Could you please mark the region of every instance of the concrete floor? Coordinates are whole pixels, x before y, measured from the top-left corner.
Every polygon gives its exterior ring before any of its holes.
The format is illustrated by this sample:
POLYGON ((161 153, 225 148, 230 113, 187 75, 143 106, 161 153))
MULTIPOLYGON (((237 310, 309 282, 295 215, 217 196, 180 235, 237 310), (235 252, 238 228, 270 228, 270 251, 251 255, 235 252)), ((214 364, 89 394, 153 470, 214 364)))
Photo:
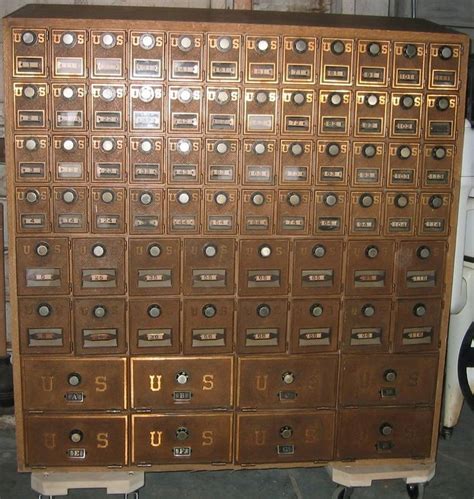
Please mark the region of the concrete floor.
MULTIPOLYGON (((288 470, 198 472, 192 473, 156 473, 147 475, 145 487, 140 491, 140 499, 164 498, 169 499, 241 499, 284 499, 288 498, 305 499, 330 499, 335 487, 323 469, 292 469, 288 470)), ((436 475, 425 491, 424 499, 474 499, 474 413, 465 406, 460 421, 449 441, 440 440, 436 475)), ((2 428, 2 418, 0 418, 0 499, 32 499, 38 496, 30 488, 30 475, 16 473, 15 437, 13 428, 2 428)), ((371 487, 354 490, 352 499, 384 499, 407 498, 404 481, 400 480, 374 482, 371 487)), ((104 490, 71 491, 68 497, 80 499, 95 499, 116 498, 124 496, 107 496, 104 490)))

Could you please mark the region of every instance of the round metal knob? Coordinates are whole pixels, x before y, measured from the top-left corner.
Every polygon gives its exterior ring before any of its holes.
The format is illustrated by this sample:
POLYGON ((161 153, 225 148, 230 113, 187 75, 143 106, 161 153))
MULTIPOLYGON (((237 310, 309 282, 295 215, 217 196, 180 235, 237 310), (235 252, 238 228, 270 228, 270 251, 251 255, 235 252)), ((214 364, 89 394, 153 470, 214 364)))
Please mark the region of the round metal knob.
POLYGON ((256 192, 251 195, 251 202, 256 206, 260 206, 264 204, 265 200, 265 198, 263 194, 259 192, 256 192))
POLYGON ((418 303, 414 306, 413 311, 414 315, 418 317, 423 317, 426 313, 427 310, 425 305, 421 303, 418 303))
POLYGON ((374 202, 374 199, 372 195, 367 193, 360 195, 359 202, 360 206, 367 208, 372 206, 374 202))
POLYGON ((188 51, 192 49, 193 47, 193 42, 192 38, 186 35, 184 35, 178 38, 178 47, 183 51, 188 51))
POLYGON ((329 156, 334 157, 338 156, 340 153, 340 145, 336 143, 328 143, 326 147, 326 152, 329 156))
POLYGON ((76 90, 72 87, 68 86, 61 88, 61 94, 64 99, 69 100, 73 99, 74 98, 76 94, 76 90))
POLYGON ((373 305, 367 304, 362 307, 362 313, 364 317, 373 317, 375 314, 375 308, 373 305))
POLYGON ((64 203, 70 204, 75 202, 77 198, 77 195, 75 191, 73 190, 67 190, 62 193, 62 199, 64 203))
POLYGON ((36 246, 35 250, 35 254, 36 252, 37 256, 43 257, 48 255, 49 253, 49 245, 46 243, 40 243, 36 246))
POLYGON ((258 91, 255 95, 255 102, 256 100, 257 104, 262 105, 268 102, 269 98, 268 92, 264 91, 258 91))
POLYGON ((410 59, 416 56, 417 54, 417 48, 415 45, 411 44, 406 44, 403 49, 403 54, 406 58, 410 59))
POLYGON ((342 95, 339 93, 331 93, 329 97, 329 104, 333 106, 339 106, 342 102, 342 95))
POLYGON ((215 101, 219 104, 224 105, 228 103, 230 101, 231 97, 230 93, 226 90, 221 89, 217 91, 215 101))
POLYGON ((218 252, 218 249, 216 245, 212 244, 206 244, 203 249, 203 252, 206 257, 211 258, 212 258, 216 256, 218 252))
POLYGON ((113 101, 116 97, 116 92, 115 88, 111 87, 102 87, 100 90, 100 96, 102 100, 109 102, 113 101))
POLYGON ((64 139, 61 145, 61 148, 66 152, 70 152, 74 151, 77 147, 77 143, 76 139, 72 138, 66 138, 68 139, 64 139))
POLYGON ((29 99, 32 99, 36 97, 37 93, 37 89, 35 86, 31 85, 28 85, 23 88, 23 96, 29 99))
POLYGON ((397 150, 397 155, 400 159, 405 160, 411 157, 412 153, 412 151, 410 147, 406 145, 402 145, 404 146, 400 146, 397 150))
POLYGON ((21 39, 22 43, 28 46, 34 45, 36 43, 37 39, 37 35, 33 32, 29 31, 26 31, 22 33, 21 39))
POLYGON ((187 139, 182 139, 178 141, 177 146, 177 150, 182 154, 188 154, 192 151, 192 146, 191 142, 187 139))
POLYGON ((228 152, 229 148, 228 143, 225 141, 220 141, 216 143, 215 148, 216 152, 220 154, 225 154, 228 152))
POLYGON ((153 194, 148 192, 144 192, 140 194, 140 202, 141 204, 146 206, 151 204, 153 200, 153 194))
POLYGON ((259 39, 256 44, 256 50, 260 53, 265 53, 269 50, 270 46, 268 40, 264 39, 259 39))
POLYGON ((300 205, 301 203, 301 197, 298 193, 292 192, 287 195, 287 201, 289 205, 294 207, 300 205))
POLYGON ((379 253, 379 251, 378 247, 374 246, 368 246, 365 251, 366 256, 371 259, 373 259, 377 257, 379 253))
POLYGON ((92 248, 92 253, 95 257, 99 258, 103 257, 106 253, 106 249, 103 245, 99 244, 95 244, 92 248))
POLYGON ((185 205, 189 203, 190 201, 190 195, 186 192, 180 192, 177 199, 180 204, 185 205))
POLYGON ((256 142, 255 144, 254 142, 253 149, 254 153, 258 155, 264 154, 266 151, 266 147, 265 143, 261 142, 256 142))
POLYGON ((304 104, 306 100, 306 97, 304 93, 300 92, 294 92, 291 96, 292 101, 295 105, 300 106, 304 104))
POLYGON ((385 371, 383 375, 384 380, 388 382, 393 382, 395 381, 397 377, 397 373, 396 371, 392 369, 389 369, 385 371))
POLYGON ((432 152, 432 157, 437 160, 441 160, 445 158, 447 154, 446 148, 442 146, 436 146, 438 147, 433 147, 432 152))
POLYGON ((150 50, 154 48, 156 44, 155 38, 152 34, 145 33, 140 36, 139 40, 139 44, 142 49, 146 50, 150 50))
POLYGON ((101 140, 100 145, 102 151, 107 153, 110 152, 114 151, 116 148, 116 143, 115 139, 111 138, 105 138, 101 140))
POLYGON ((435 102, 435 104, 436 108, 440 111, 444 111, 446 110, 450 107, 450 103, 448 98, 444 97, 438 97, 435 102))
POLYGON ((298 39, 293 42, 293 51, 299 54, 302 54, 306 52, 308 48, 308 44, 306 40, 302 39, 298 39))
POLYGON ((185 427, 178 427, 176 431, 176 436, 177 440, 182 441, 183 441, 189 438, 189 430, 185 427))
POLYGON ((217 47, 219 51, 223 52, 227 52, 231 49, 232 45, 232 41, 230 37, 219 37, 217 40, 217 47))
POLYGON ((444 46, 439 49, 439 57, 444 60, 448 60, 452 58, 453 56, 453 50, 451 47, 447 46, 444 46))
POLYGON ((193 97, 193 93, 191 89, 189 88, 183 88, 179 89, 178 94, 177 96, 179 101, 186 104, 192 101, 193 97))
POLYGON ((38 202, 39 198, 39 194, 37 191, 29 190, 31 191, 27 191, 25 198, 28 203, 32 204, 38 202))
POLYGON ((335 55, 342 55, 345 51, 345 47, 344 43, 340 40, 336 40, 332 42, 331 47, 331 52, 335 55))
POLYGON ((139 144, 139 148, 140 152, 146 154, 150 153, 153 149, 153 143, 151 140, 147 139, 142 139, 139 144))
POLYGON ((379 43, 375 42, 372 42, 368 44, 367 48, 367 52, 370 56, 374 57, 378 56, 381 52, 381 46, 379 43))
POLYGON ((187 372, 181 371, 176 374, 176 382, 177 380, 178 384, 182 384, 182 385, 187 383, 189 379, 189 376, 187 372))
POLYGON ((100 43, 103 48, 110 49, 116 46, 116 36, 112 33, 103 33, 100 38, 100 43))
POLYGON ((206 304, 202 309, 202 314, 207 318, 211 318, 215 316, 217 312, 217 310, 215 306, 211 304, 206 304))
POLYGON ((77 373, 72 373, 68 375, 67 380, 68 384, 71 386, 79 386, 82 380, 81 375, 77 373))
POLYGON ((147 86, 142 86, 139 91, 139 97, 141 101, 147 103, 152 101, 155 97, 155 93, 152 87, 145 85, 147 86))
POLYGON ((335 206, 337 204, 338 198, 337 200, 337 195, 333 193, 326 193, 324 196, 323 201, 326 206, 331 207, 335 206))
POLYGON ((285 439, 288 439, 292 437, 293 433, 293 429, 289 426, 284 426, 280 428, 280 436, 285 439))
POLYGON ((107 313, 106 307, 102 305, 98 305, 94 307, 93 312, 94 317, 100 319, 105 317, 107 313))
POLYGON ((259 255, 264 258, 265 258, 269 257, 272 253, 272 250, 270 246, 268 245, 261 245, 259 249, 259 255))
POLYGON ((149 256, 153 257, 153 258, 157 257, 161 255, 161 247, 157 244, 153 244, 148 247, 148 252, 149 256))
POLYGON ((219 192, 214 195, 214 200, 216 204, 222 206, 228 203, 228 199, 229 201, 228 194, 224 192, 219 192))
POLYGON ((293 143, 292 143, 289 148, 290 153, 294 156, 297 157, 302 155, 304 151, 304 148, 302 144, 297 142, 293 143))
POLYGON ((326 248, 322 245, 317 245, 313 247, 312 252, 313 256, 317 258, 321 258, 325 256, 326 252, 326 248))
POLYGON ((372 144, 365 144, 362 149, 362 153, 364 157, 368 158, 372 158, 376 155, 377 149, 376 151, 376 146, 372 144))
POLYGON ((37 312, 39 316, 43 317, 47 317, 51 315, 52 311, 52 309, 50 305, 48 304, 40 304, 37 309, 37 312))
POLYGON ((320 304, 317 303, 312 305, 311 304, 310 311, 311 316, 316 317, 320 317, 323 313, 323 306, 320 304))
POLYGON ((260 318, 264 318, 268 317, 271 313, 271 308, 269 305, 265 304, 262 304, 258 306, 256 310, 257 314, 260 318))
POLYGON ((282 374, 282 379, 285 384, 292 384, 295 380, 295 376, 293 372, 287 371, 282 374))
POLYGON ((109 190, 104 190, 106 191, 102 191, 101 195, 101 199, 103 203, 109 204, 113 202, 115 198, 115 196, 114 192, 109 190))
POLYGON ((77 41, 77 37, 75 33, 68 32, 64 33, 63 33, 61 37, 61 41, 62 45, 68 48, 71 48, 75 46, 77 41))
POLYGON ((76 430, 72 430, 69 435, 69 438, 71 442, 76 444, 81 442, 83 439, 83 435, 82 431, 78 430, 74 429, 76 430))
POLYGON ((25 147, 28 151, 32 152, 37 150, 39 147, 39 143, 37 139, 33 138, 27 138, 25 142, 25 147))
POLYGON ((407 110, 412 108, 414 106, 415 102, 414 97, 410 95, 403 95, 400 100, 400 103, 402 108, 407 110))
POLYGON ((409 202, 409 200, 407 196, 403 194, 400 194, 396 196, 394 200, 395 205, 399 208, 404 208, 408 206, 409 202))
POLYGON ((417 254, 418 258, 422 259, 426 259, 430 257, 431 255, 431 251, 429 247, 425 246, 420 246, 417 251, 417 254))
POLYGON ((382 436, 389 436, 391 435, 393 431, 393 427, 388 423, 384 423, 380 426, 379 431, 382 436))
POLYGON ((365 96, 364 100, 365 104, 369 107, 375 107, 379 102, 379 98, 377 95, 373 94, 369 94, 365 96))
POLYGON ((151 305, 150 305, 147 310, 147 313, 150 318, 158 318, 161 314, 161 309, 159 305, 155 304, 151 305))
POLYGON ((443 199, 441 196, 437 195, 434 195, 429 198, 429 204, 432 209, 439 209, 443 204, 443 199))

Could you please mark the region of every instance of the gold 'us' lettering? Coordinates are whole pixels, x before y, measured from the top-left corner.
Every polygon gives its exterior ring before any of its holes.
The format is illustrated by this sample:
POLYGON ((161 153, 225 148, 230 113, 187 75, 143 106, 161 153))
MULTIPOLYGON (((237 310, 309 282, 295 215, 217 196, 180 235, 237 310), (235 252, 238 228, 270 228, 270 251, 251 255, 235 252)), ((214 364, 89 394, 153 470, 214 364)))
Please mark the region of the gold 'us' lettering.
POLYGON ((262 446, 265 444, 266 440, 266 431, 260 430, 255 430, 255 444, 258 446, 262 446))
POLYGON ((305 431, 305 442, 308 443, 315 443, 317 434, 316 429, 312 428, 307 428, 305 431))
POLYGON ((53 389, 53 381, 54 377, 52 376, 41 376, 41 380, 43 391, 47 392, 51 392, 53 389))
POLYGON ((149 375, 150 383, 150 390, 154 392, 160 391, 161 389, 161 385, 162 375, 149 375))
POLYGON ((54 449, 56 446, 56 434, 54 433, 45 433, 44 436, 44 446, 48 449, 54 449))
POLYGON ((160 447, 162 442, 162 436, 163 432, 161 431, 151 431, 150 434, 150 445, 153 447, 160 447))
POLYGON ((202 446, 209 446, 213 445, 213 431, 203 431, 202 434, 202 446))
POLYGON ((98 392, 105 392, 107 389, 107 380, 106 376, 98 376, 95 378, 96 390, 98 392))
POLYGON ((214 386, 214 375, 210 374, 204 374, 202 380, 203 384, 202 386, 202 390, 213 390, 214 386))
POLYGON ((109 439, 109 434, 107 433, 98 433, 96 437, 97 443, 97 448, 102 449, 106 448, 109 446, 109 442, 108 437, 109 439))
POLYGON ((257 390, 261 391, 265 391, 267 389, 267 385, 268 375, 263 375, 265 376, 258 375, 256 378, 256 386, 257 390))

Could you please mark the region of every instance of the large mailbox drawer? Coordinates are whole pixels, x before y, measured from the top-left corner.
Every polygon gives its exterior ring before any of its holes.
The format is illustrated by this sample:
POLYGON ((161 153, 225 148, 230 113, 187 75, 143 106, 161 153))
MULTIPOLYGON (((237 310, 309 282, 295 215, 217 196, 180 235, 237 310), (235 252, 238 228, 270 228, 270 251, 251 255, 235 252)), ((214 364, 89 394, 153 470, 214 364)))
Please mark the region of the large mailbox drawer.
POLYGON ((184 414, 132 415, 132 463, 137 465, 144 464, 164 464, 183 465, 199 463, 225 464, 232 462, 232 436, 233 418, 231 414, 200 413, 202 414, 184 414))
POLYGON ((63 357, 54 359, 34 358, 24 359, 22 363, 23 393, 23 408, 28 411, 44 411, 48 410, 67 411, 114 410, 127 408, 126 358, 113 358, 75 359, 63 357))

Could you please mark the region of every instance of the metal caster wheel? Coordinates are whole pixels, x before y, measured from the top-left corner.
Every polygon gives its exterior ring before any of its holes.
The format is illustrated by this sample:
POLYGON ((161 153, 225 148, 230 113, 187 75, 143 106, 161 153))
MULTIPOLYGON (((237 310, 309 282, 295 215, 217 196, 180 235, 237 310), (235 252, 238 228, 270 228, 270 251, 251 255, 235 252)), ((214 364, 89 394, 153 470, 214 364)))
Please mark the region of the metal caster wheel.
POLYGON ((441 437, 445 440, 449 440, 451 437, 453 433, 454 429, 453 427, 449 427, 443 426, 440 433, 441 433, 441 437))
POLYGON ((132 493, 126 494, 124 495, 124 499, 139 499, 139 491, 137 491, 132 493))
POLYGON ((352 487, 338 486, 335 490, 332 495, 332 499, 349 499, 352 495, 354 489, 352 487))
POLYGON ((424 495, 424 485, 425 484, 422 483, 418 484, 407 484, 406 488, 408 496, 412 499, 423 499, 424 495))

